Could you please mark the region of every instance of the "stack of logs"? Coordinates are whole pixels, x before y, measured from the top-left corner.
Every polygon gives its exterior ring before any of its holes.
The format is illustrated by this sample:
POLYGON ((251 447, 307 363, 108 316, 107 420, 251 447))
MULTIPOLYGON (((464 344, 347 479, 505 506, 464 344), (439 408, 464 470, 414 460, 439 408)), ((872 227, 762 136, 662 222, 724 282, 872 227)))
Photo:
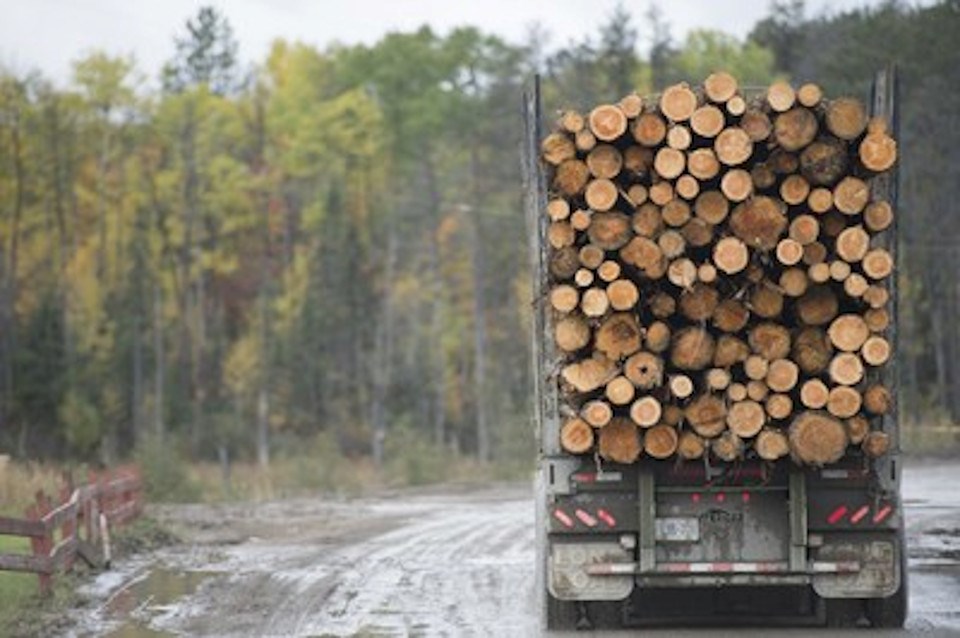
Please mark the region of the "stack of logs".
POLYGON ((891 321, 888 283, 894 269, 892 254, 880 244, 895 215, 889 203, 872 197, 870 179, 894 166, 898 149, 881 118, 869 118, 862 101, 849 98, 827 100, 818 86, 773 83, 762 96, 746 100, 733 76, 720 72, 709 76, 700 88, 678 83, 652 99, 629 94, 618 103, 599 105, 587 114, 562 112, 555 130, 542 141, 542 158, 548 169, 550 194, 547 203, 552 336, 560 352, 561 446, 572 454, 596 454, 612 462, 631 463, 642 457, 696 459, 708 454, 725 462, 753 455, 771 462, 789 455, 799 464, 821 465, 839 461, 853 444, 875 459, 890 447, 880 418, 891 409, 892 395, 879 380, 893 350, 886 334, 891 321))

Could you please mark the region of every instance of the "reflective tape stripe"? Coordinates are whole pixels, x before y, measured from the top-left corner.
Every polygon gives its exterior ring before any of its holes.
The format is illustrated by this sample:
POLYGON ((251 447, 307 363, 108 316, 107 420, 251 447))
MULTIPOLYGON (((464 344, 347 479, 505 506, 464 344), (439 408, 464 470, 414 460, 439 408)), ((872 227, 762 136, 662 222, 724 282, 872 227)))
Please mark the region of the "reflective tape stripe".
POLYGON ((597 514, 598 518, 604 522, 607 526, 612 528, 616 526, 617 522, 613 515, 609 513, 606 509, 601 508, 597 510, 597 514))
POLYGON ((880 523, 890 515, 893 510, 893 505, 887 504, 875 513, 872 519, 873 523, 880 523))
POLYGON ((662 563, 657 566, 657 571, 673 573, 757 573, 784 572, 788 570, 788 564, 783 562, 745 562, 741 563, 723 562, 691 562, 689 563, 662 563))
POLYGON ((849 509, 844 505, 842 505, 837 508, 829 515, 827 519, 828 523, 833 524, 838 522, 843 519, 849 509))
POLYGON ((576 509, 575 512, 575 516, 583 523, 587 526, 591 528, 597 526, 597 519, 583 509, 576 509))
POLYGON ((555 509, 553 515, 560 523, 569 528, 573 527, 574 523, 573 519, 562 510, 560 509, 555 509))
POLYGON ((854 524, 858 523, 868 514, 869 510, 869 505, 863 505, 851 515, 849 521, 854 524))

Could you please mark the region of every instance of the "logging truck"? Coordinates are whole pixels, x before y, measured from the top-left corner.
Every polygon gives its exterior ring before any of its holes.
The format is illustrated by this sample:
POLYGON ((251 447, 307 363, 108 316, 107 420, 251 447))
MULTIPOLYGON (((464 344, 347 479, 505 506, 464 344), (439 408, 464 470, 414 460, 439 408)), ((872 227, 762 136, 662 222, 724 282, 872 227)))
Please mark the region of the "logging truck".
POLYGON ((677 84, 654 96, 634 95, 581 112, 569 110, 544 125, 537 80, 524 95, 523 173, 534 287, 533 342, 539 458, 537 477, 537 588, 545 629, 585 629, 667 624, 731 623, 902 626, 908 605, 896 395, 896 237, 897 217, 895 76, 887 69, 876 75, 870 99, 828 98, 817 84, 744 89, 732 75, 717 71, 699 85, 677 84))

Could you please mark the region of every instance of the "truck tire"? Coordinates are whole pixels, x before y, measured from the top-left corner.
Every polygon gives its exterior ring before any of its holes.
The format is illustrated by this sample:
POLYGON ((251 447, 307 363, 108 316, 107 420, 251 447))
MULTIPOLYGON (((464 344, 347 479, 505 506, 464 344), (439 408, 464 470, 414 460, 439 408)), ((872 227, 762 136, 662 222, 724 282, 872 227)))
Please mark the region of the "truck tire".
POLYGON ((889 597, 883 598, 868 599, 865 606, 866 615, 872 626, 876 628, 903 628, 906 619, 908 610, 908 571, 907 548, 904 530, 902 524, 898 534, 898 545, 900 568, 900 585, 897 591, 889 597))
POLYGON ((581 616, 577 602, 558 600, 548 593, 546 595, 546 629, 549 631, 570 631, 578 629, 577 626, 581 616))

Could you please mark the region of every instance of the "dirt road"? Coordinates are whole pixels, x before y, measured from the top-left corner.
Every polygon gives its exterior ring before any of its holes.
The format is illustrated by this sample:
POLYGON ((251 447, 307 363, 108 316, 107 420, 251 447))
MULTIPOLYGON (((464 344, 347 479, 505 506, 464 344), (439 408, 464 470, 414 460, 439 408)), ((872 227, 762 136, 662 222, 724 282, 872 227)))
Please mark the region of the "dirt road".
MULTIPOLYGON (((74 636, 180 636, 536 636, 538 632, 533 590, 533 508, 530 492, 517 486, 483 491, 428 493, 338 503, 303 499, 256 505, 165 507, 154 513, 186 540, 185 544, 133 559, 97 579, 85 592, 91 603, 78 612, 74 636)), ((912 608, 907 630, 870 635, 960 636, 960 464, 914 464, 905 471, 904 493, 908 511, 912 608)), ((690 630, 664 629, 643 632, 657 637, 769 635, 769 630, 690 630)), ((809 630, 777 630, 778 636, 809 635, 809 630)), ((828 631, 820 637, 857 633, 828 631)))

